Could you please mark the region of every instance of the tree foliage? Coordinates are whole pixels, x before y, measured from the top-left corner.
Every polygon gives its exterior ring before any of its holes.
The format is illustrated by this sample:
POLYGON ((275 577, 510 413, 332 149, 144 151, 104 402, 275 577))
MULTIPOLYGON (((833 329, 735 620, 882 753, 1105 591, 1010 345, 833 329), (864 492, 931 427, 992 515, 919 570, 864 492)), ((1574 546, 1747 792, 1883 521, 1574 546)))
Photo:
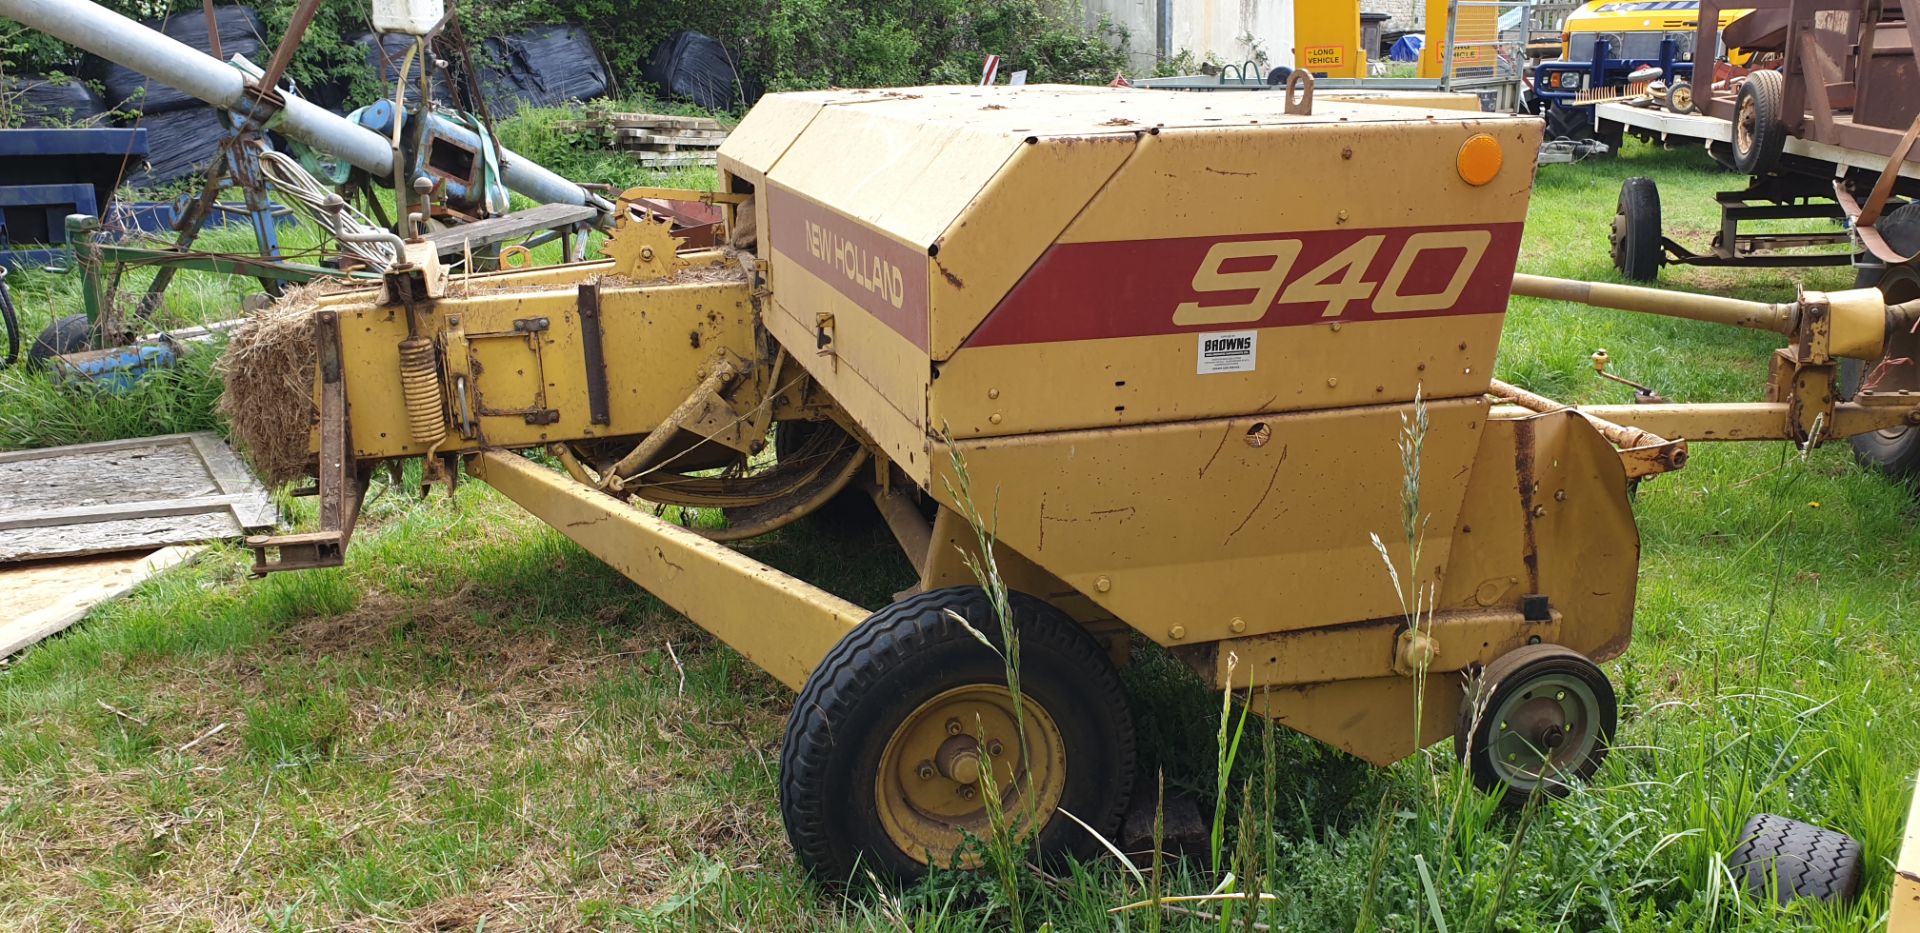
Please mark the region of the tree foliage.
MULTIPOLYGON (((656 43, 681 29, 692 29, 713 35, 738 54, 744 79, 775 90, 840 86, 888 86, 976 81, 985 55, 1000 54, 1003 72, 1027 70, 1032 81, 1104 82, 1124 65, 1125 32, 1103 20, 1090 28, 1075 0, 527 0, 508 3, 457 0, 467 35, 473 43, 534 24, 568 22, 587 26, 605 56, 621 92, 638 91, 641 72, 656 43)), ((353 38, 367 29, 368 0, 324 0, 291 68, 290 75, 303 86, 350 86, 349 100, 361 101, 380 92, 353 38)), ((0 70, 20 72, 74 72, 78 63, 76 50, 10 22, 0 20, 0 70)), ((136 19, 200 10, 200 0, 96 0, 136 19)), ((298 0, 249 0, 276 42, 292 16, 298 0)))

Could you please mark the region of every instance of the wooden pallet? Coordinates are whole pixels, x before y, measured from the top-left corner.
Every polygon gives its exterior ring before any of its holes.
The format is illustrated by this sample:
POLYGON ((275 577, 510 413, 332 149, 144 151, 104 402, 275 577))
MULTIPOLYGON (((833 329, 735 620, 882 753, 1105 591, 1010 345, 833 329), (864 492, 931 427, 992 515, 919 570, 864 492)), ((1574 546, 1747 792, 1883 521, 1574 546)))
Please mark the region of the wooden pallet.
POLYGON ((717 121, 707 118, 638 113, 602 112, 588 112, 585 119, 561 124, 563 130, 597 135, 608 148, 628 153, 642 165, 652 168, 670 168, 716 164, 715 150, 726 140, 727 129, 717 121))

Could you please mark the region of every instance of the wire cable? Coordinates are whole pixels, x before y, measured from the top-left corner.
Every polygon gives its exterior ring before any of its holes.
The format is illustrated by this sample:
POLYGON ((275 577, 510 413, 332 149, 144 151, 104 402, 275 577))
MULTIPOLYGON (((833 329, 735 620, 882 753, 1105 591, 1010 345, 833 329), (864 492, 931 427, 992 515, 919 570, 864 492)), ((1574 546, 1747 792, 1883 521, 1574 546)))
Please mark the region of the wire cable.
POLYGON ((376 271, 384 272, 400 260, 398 253, 388 242, 358 240, 359 235, 387 233, 352 206, 341 206, 336 214, 328 205, 329 199, 335 197, 333 190, 323 185, 292 157, 278 151, 263 151, 258 156, 261 172, 274 189, 309 219, 340 242, 342 250, 364 261, 376 271))

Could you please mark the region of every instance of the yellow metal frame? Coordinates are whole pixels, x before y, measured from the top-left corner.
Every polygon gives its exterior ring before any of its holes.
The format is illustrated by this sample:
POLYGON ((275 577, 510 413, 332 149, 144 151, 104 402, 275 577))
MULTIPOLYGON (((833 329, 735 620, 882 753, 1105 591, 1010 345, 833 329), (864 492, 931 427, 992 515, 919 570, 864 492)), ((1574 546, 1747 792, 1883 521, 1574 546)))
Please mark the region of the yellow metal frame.
POLYGON ((1913 802, 1906 823, 1904 841, 1895 865, 1896 872, 1893 887, 1888 933, 1920 933, 1920 782, 1917 782, 1913 802))
POLYGON ((486 451, 467 459, 467 470, 719 638, 796 692, 835 643, 868 616, 867 610, 706 538, 593 490, 559 473, 510 451, 486 451))

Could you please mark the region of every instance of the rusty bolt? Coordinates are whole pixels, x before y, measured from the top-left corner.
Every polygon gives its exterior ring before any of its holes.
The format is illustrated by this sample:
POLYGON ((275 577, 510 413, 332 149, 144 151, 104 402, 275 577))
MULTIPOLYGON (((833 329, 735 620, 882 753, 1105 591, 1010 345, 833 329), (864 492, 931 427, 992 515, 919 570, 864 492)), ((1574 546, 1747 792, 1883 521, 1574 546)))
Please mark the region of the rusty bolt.
POLYGON ((1532 511, 1532 516, 1535 518, 1542 518, 1546 513, 1545 505, 1535 505, 1532 511))
POLYGON ((1556 492, 1554 497, 1556 501, 1564 502, 1567 498, 1567 492, 1563 489, 1556 492))
POLYGON ((945 727, 947 734, 951 736, 960 734, 962 727, 960 721, 956 718, 951 718, 946 721, 945 727))
POLYGON ((935 770, 933 764, 928 761, 923 761, 916 767, 916 774, 922 780, 931 780, 935 775, 935 770))
POLYGON ((1110 591, 1112 584, 1109 577, 1102 575, 1095 580, 1095 587, 1098 592, 1104 593, 1110 591))
POLYGON ((1169 637, 1173 640, 1182 640, 1186 635, 1186 631, 1183 625, 1173 625, 1169 631, 1169 637))
POLYGON ((1341 154, 1343 160, 1351 160, 1353 153, 1352 147, 1343 147, 1341 154))

